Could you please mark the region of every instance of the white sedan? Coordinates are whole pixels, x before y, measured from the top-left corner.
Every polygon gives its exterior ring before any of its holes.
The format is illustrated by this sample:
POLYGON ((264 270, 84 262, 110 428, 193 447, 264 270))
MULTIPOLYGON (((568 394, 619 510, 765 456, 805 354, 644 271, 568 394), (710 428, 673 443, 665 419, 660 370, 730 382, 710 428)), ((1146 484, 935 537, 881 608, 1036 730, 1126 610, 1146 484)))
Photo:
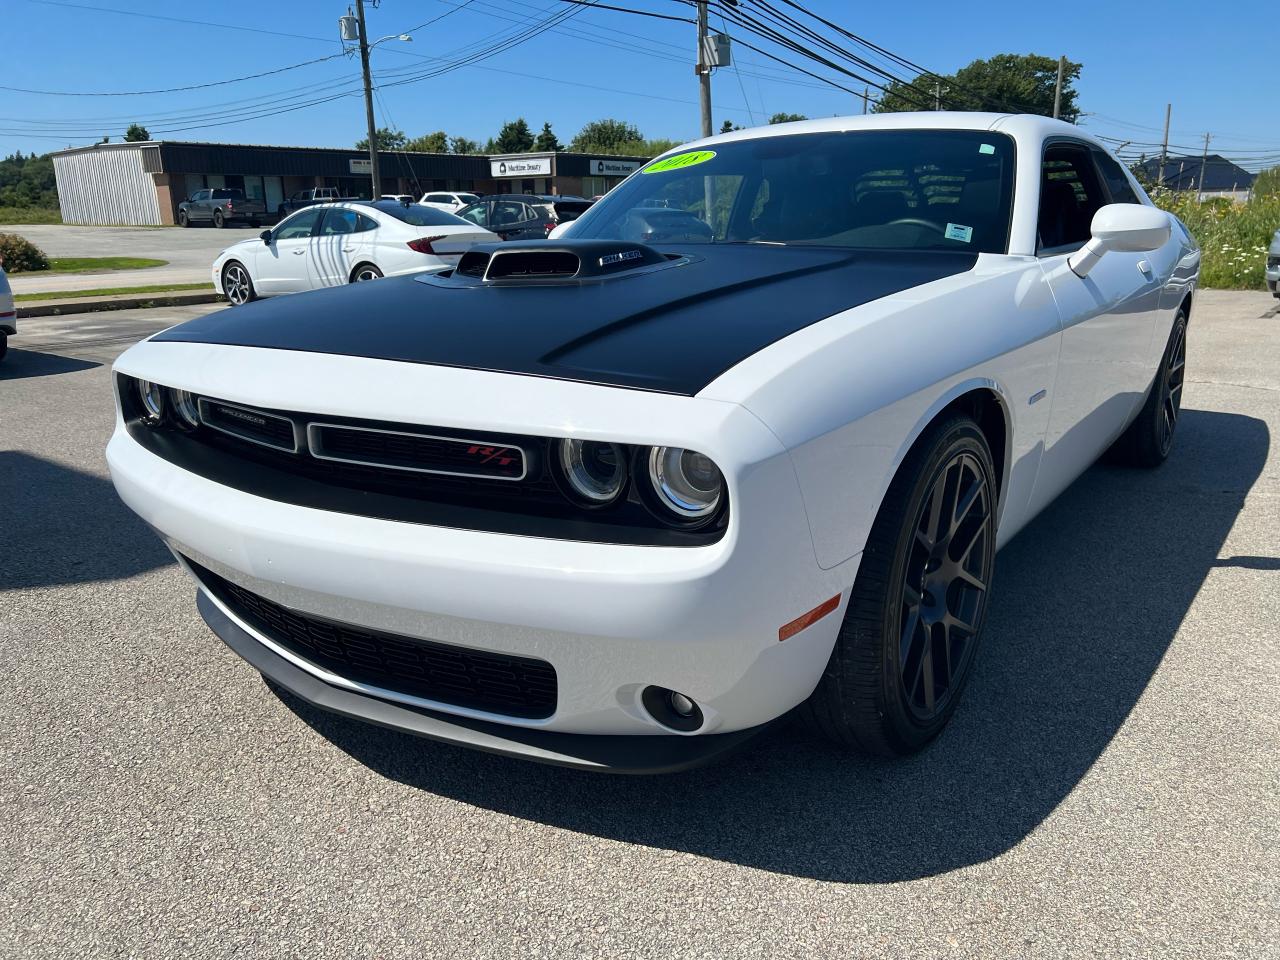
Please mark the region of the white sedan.
POLYGON ((477 202, 480 198, 477 194, 466 192, 433 191, 424 195, 419 202, 423 205, 448 212, 455 212, 468 205, 477 202))
POLYGON ((579 218, 566 240, 488 244, 465 255, 457 270, 211 314, 153 336, 117 359, 118 421, 106 455, 120 497, 161 535, 198 586, 198 607, 215 633, 276 685, 327 710, 475 748, 594 770, 655 771, 686 768, 736 745, 795 709, 836 743, 894 756, 922 749, 945 728, 974 669, 991 596, 995 553, 1107 449, 1135 466, 1158 467, 1171 452, 1179 417, 1200 251, 1179 221, 1154 206, 1117 158, 1079 126, 1028 115, 901 113, 818 120, 739 131, 690 144, 648 163, 579 218))
POLYGON ((311 206, 295 212, 256 238, 239 242, 225 249, 212 264, 214 287, 236 306, 260 298, 405 274, 442 271, 456 265, 461 255, 478 243, 498 241, 497 235, 448 213, 418 205, 389 200, 355 201, 311 206))

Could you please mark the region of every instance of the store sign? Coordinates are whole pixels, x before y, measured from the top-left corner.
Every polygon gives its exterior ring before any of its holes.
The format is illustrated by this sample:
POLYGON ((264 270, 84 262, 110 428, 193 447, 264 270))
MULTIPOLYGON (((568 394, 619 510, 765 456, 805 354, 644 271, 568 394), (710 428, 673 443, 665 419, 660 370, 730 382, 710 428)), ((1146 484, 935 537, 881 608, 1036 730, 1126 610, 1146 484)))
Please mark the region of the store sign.
POLYGON ((588 160, 589 175, 598 176, 627 176, 634 172, 642 166, 642 161, 623 160, 612 158, 592 158, 588 160))
POLYGON ((366 157, 361 159, 349 159, 349 173, 354 174, 372 175, 372 161, 366 157))
POLYGON ((543 158, 491 160, 491 176, 496 178, 505 177, 551 176, 552 159, 548 156, 543 158))

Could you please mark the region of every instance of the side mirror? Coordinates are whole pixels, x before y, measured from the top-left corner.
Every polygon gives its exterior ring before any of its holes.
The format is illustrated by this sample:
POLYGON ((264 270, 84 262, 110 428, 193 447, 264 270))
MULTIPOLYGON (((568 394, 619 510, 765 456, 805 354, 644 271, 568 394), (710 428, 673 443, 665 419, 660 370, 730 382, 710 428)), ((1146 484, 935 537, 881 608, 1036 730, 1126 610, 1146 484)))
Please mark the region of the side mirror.
POLYGON ((263 230, 259 235, 264 244, 270 245, 272 238, 272 231, 268 229, 269 230, 263 230))
POLYGON ((1081 278, 1085 277, 1107 251, 1150 253, 1168 242, 1171 234, 1171 225, 1168 215, 1157 208, 1139 204, 1109 204, 1099 209, 1094 215, 1091 226, 1092 237, 1085 246, 1069 258, 1068 265, 1081 278))

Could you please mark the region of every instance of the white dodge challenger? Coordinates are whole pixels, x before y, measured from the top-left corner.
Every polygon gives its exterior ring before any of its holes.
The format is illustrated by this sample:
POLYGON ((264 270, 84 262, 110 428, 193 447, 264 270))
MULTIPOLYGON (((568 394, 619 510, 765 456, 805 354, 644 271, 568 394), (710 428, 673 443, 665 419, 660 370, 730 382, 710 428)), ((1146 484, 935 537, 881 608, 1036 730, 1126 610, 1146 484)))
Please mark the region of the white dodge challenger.
POLYGON ((181 324, 129 349, 114 366, 119 418, 107 454, 118 493, 163 538, 198 585, 198 608, 215 633, 275 685, 327 710, 461 745, 553 763, 618 772, 675 771, 712 758, 795 710, 840 744, 891 755, 920 750, 945 727, 976 664, 997 550, 1105 451, 1145 468, 1165 460, 1177 426, 1199 250, 1180 223, 1156 208, 1112 154, 1075 126, 1031 116, 918 113, 802 122, 729 134, 690 144, 650 162, 588 211, 563 240, 481 245, 452 269, 252 304, 181 324))

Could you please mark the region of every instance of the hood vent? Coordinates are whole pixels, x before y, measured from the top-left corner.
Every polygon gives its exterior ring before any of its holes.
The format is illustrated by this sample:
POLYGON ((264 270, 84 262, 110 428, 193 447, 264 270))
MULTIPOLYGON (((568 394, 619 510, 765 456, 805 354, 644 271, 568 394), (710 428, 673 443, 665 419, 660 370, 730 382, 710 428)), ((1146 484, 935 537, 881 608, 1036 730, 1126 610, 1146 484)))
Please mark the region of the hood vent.
POLYGON ((555 242, 534 240, 477 245, 462 256, 457 267, 451 274, 427 275, 420 278, 424 282, 450 286, 587 281, 598 280, 680 262, 683 258, 670 258, 645 245, 615 241, 575 241, 555 242))

